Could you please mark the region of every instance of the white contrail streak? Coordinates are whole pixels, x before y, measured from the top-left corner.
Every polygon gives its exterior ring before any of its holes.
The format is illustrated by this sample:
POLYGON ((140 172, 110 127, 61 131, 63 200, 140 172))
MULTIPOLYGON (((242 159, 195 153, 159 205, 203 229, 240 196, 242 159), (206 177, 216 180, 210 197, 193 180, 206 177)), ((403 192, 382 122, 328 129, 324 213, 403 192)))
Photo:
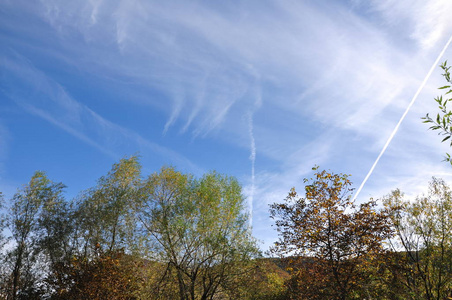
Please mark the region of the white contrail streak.
POLYGON ((431 75, 436 66, 438 65, 439 61, 452 41, 452 36, 451 36, 439 55, 435 61, 427 74, 422 83, 416 92, 408 106, 388 139, 374 163, 366 176, 355 194, 353 200, 357 198, 363 187, 374 170, 380 159, 388 147, 399 128, 404 119, 412 106, 431 75))
POLYGON ((255 93, 255 99, 253 107, 249 112, 247 116, 248 118, 248 130, 250 141, 250 154, 249 158, 251 162, 251 189, 248 201, 249 208, 250 214, 250 225, 252 228, 253 222, 253 205, 255 190, 255 169, 256 151, 256 147, 254 135, 253 122, 254 113, 262 106, 262 97, 260 88, 257 85, 255 93))

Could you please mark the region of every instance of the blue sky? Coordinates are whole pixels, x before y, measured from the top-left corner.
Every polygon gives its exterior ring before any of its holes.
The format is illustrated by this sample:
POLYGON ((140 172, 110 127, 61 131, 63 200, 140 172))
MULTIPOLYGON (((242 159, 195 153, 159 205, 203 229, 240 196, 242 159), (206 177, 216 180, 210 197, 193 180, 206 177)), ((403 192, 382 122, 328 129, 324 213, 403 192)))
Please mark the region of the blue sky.
MULTIPOLYGON (((66 183, 68 199, 92 185, 122 157, 137 154, 141 156, 144 174, 149 174, 164 165, 173 165, 183 171, 200 175, 211 170, 236 176, 243 185, 252 217, 254 234, 266 249, 277 237, 268 214, 268 204, 284 199, 292 185, 302 189, 302 179, 310 175, 313 165, 339 173, 348 173, 357 188, 363 180, 434 62, 452 34, 452 2, 448 0, 252 1, 113 1, 3 0, 0 6, 0 190, 8 197, 37 170, 45 170, 51 179, 66 183)), ((439 94, 437 87, 444 85, 440 70, 436 68, 358 197, 357 202, 380 197, 398 187, 410 195, 421 193, 433 175, 451 181, 451 167, 441 161, 448 148, 419 118, 435 110, 433 98, 439 94)), ((452 59, 451 45, 441 60, 452 59)))

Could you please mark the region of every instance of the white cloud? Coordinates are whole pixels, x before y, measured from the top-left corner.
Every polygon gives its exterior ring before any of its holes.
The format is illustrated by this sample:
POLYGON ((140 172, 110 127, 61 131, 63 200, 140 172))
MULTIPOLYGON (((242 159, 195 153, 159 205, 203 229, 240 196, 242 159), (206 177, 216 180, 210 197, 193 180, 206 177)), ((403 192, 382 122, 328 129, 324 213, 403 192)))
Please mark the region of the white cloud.
POLYGON ((376 10, 378 10, 389 25, 395 27, 403 27, 407 28, 411 38, 415 40, 423 49, 428 50, 434 47, 445 36, 449 35, 452 30, 452 24, 450 21, 450 16, 452 12, 452 3, 447 0, 401 0, 373 0, 372 4, 376 10))

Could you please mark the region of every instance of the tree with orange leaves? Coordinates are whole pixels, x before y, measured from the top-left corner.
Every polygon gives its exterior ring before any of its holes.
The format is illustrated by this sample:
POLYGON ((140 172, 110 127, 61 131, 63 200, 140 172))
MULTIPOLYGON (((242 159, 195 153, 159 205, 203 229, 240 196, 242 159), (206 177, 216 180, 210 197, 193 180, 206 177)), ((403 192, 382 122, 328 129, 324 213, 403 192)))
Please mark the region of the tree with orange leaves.
POLYGON ((272 204, 270 209, 271 217, 275 219, 280 238, 273 249, 276 253, 293 256, 292 262, 294 278, 299 283, 291 285, 298 287, 296 292, 297 298, 306 299, 351 299, 353 294, 369 293, 361 289, 368 286, 364 283, 368 276, 366 271, 369 263, 377 254, 383 251, 382 242, 392 235, 389 216, 386 210, 378 210, 374 199, 356 206, 351 197, 352 190, 349 175, 331 173, 324 171, 320 171, 315 167, 314 178, 305 179, 305 197, 300 197, 293 187, 284 202, 272 204))

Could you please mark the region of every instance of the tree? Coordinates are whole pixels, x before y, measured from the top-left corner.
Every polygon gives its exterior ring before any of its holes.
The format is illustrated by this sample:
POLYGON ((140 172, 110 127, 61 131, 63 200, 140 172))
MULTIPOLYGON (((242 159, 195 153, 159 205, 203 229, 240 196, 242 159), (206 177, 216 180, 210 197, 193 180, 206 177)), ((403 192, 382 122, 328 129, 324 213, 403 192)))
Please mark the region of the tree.
POLYGON ((397 244, 393 244, 393 251, 402 251, 404 263, 404 275, 398 278, 404 285, 410 299, 446 299, 452 295, 452 191, 442 179, 433 178, 429 186, 428 194, 417 198, 413 201, 404 200, 403 195, 399 190, 394 191, 384 199, 385 203, 393 212, 392 219, 397 235, 397 244))
POLYGON ((48 209, 61 201, 62 192, 65 187, 64 184, 51 182, 43 172, 35 172, 29 183, 16 193, 11 200, 12 202, 7 222, 8 228, 11 232, 14 245, 13 249, 7 253, 7 258, 11 271, 9 287, 7 293, 9 299, 29 299, 38 298, 43 293, 42 289, 42 285, 37 284, 37 277, 43 274, 43 270, 37 268, 38 264, 37 260, 39 252, 37 248, 37 244, 38 240, 37 231, 39 227, 39 221, 48 209))
MULTIPOLYGON (((236 179, 213 172, 198 179, 191 175, 178 172, 171 168, 165 168, 143 180, 141 176, 141 167, 136 156, 120 160, 107 174, 99 179, 96 186, 84 192, 73 201, 66 201, 63 196, 64 185, 50 181, 43 172, 36 172, 28 183, 12 197, 6 224, 11 235, 0 264, 0 299, 167 299, 202 300, 232 297, 235 287, 244 288, 240 281, 253 271, 250 259, 258 254, 255 240, 251 236, 241 188, 236 179)), ((0 249, 8 239, 2 239, 2 225, 4 221, 0 218, 0 249)), ((281 281, 269 278, 268 282, 280 287, 281 281)))
POLYGON ((205 175, 200 179, 195 179, 191 174, 183 174, 172 168, 161 168, 160 173, 154 173, 145 181, 141 194, 142 201, 137 207, 137 213, 142 225, 142 229, 153 252, 152 259, 167 265, 165 276, 175 276, 178 286, 178 295, 181 300, 212 299, 221 292, 219 285, 247 269, 243 263, 258 253, 255 241, 251 237, 247 216, 244 212, 244 198, 242 194, 241 187, 234 178, 221 175, 214 172, 205 175))
POLYGON ((38 219, 37 227, 35 231, 36 251, 40 256, 40 260, 44 263, 47 274, 43 280, 45 282, 47 293, 51 294, 65 289, 72 284, 71 280, 67 276, 71 269, 71 260, 77 253, 75 212, 71 204, 67 202, 61 197, 56 199, 52 203, 48 203, 42 207, 42 211, 38 219))
POLYGON ((141 167, 136 156, 121 159, 118 163, 114 164, 108 174, 99 179, 96 186, 82 193, 72 205, 61 205, 53 209, 43 221, 41 227, 45 238, 41 240, 51 260, 51 272, 45 280, 51 285, 54 299, 73 299, 77 296, 86 299, 130 299, 124 295, 130 295, 137 285, 132 279, 137 280, 136 271, 129 266, 139 260, 133 255, 140 246, 136 234, 136 222, 134 208, 141 180, 140 176, 141 167), (107 280, 115 283, 117 287, 108 288, 107 280), (61 225, 62 220, 66 220, 65 225, 61 225), (114 291, 117 291, 117 296, 113 297, 114 291))
POLYGON ((131 250, 139 244, 134 240, 135 234, 135 226, 136 222, 133 208, 137 200, 138 192, 141 182, 141 166, 136 156, 131 156, 133 157, 121 159, 119 163, 114 164, 112 168, 107 175, 100 178, 96 187, 90 189, 81 195, 77 207, 77 217, 82 237, 84 251, 84 255, 88 257, 92 254, 100 251, 103 252, 112 252, 126 249, 131 250))
POLYGON ((297 291, 298 297, 312 299, 349 299, 353 293, 359 293, 362 288, 367 286, 364 281, 369 278, 366 269, 368 263, 379 253, 383 250, 382 242, 392 234, 388 215, 385 210, 378 210, 374 200, 356 206, 351 199, 352 187, 347 175, 341 174, 335 174, 324 171, 319 172, 316 166, 314 178, 305 179, 305 197, 300 197, 293 187, 284 202, 272 204, 270 209, 271 217, 275 219, 280 238, 273 249, 276 253, 293 256, 292 272, 303 282, 295 286, 302 287, 297 291))
MULTIPOLYGON (((444 136, 442 143, 450 139, 450 146, 452 147, 452 138, 451 140, 452 132, 452 110, 448 109, 447 105, 452 99, 452 98, 443 97, 442 95, 435 98, 435 100, 439 106, 440 112, 437 113, 436 118, 430 117, 428 113, 422 119, 424 120, 423 123, 427 123, 434 124, 428 129, 435 130, 439 130, 438 135, 444 136)), ((444 63, 440 65, 441 69, 445 72, 441 75, 443 75, 447 83, 448 84, 439 88, 446 90, 444 96, 452 93, 452 83, 450 73, 450 67, 447 66, 447 60, 444 63)), ((451 157, 449 153, 446 153, 445 161, 452 163, 451 157)))

